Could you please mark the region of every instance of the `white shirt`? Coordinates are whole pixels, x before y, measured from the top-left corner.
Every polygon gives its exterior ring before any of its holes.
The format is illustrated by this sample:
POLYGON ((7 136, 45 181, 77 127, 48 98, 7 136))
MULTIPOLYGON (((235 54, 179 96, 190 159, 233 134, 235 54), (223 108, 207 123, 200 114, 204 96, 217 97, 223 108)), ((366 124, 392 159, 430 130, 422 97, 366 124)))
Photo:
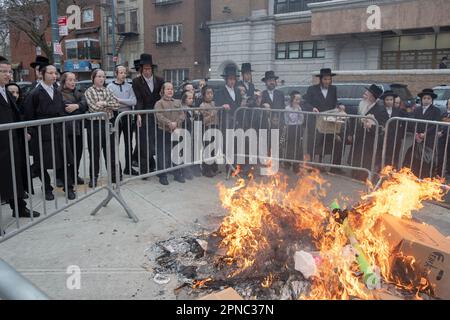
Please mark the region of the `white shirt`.
POLYGON ((326 98, 328 94, 328 88, 325 88, 321 87, 321 91, 323 96, 325 97, 323 98, 326 98))
POLYGON ((151 92, 153 93, 154 89, 154 83, 153 78, 154 80, 153 76, 149 78, 150 79, 144 77, 145 80, 151 92))
POLYGON ((386 108, 386 110, 390 118, 392 115, 393 109, 391 108, 386 108))
POLYGON ((5 87, 0 87, 0 93, 3 97, 7 103, 9 103, 8 98, 7 100, 6 89, 5 87))
POLYGON ((245 82, 245 80, 243 83, 247 91, 249 90, 249 82, 245 82))
POLYGON ((225 86, 229 94, 233 101, 236 101, 236 97, 234 88, 231 88, 226 85, 227 86, 225 86))
POLYGON ((272 102, 273 102, 274 98, 273 93, 273 91, 268 90, 269 95, 272 102))
POLYGON ((423 106, 423 114, 425 114, 428 109, 431 105, 427 105, 429 106, 423 106))
POLYGON ((54 95, 54 88, 53 86, 49 86, 43 82, 40 85, 45 89, 53 101, 54 95))

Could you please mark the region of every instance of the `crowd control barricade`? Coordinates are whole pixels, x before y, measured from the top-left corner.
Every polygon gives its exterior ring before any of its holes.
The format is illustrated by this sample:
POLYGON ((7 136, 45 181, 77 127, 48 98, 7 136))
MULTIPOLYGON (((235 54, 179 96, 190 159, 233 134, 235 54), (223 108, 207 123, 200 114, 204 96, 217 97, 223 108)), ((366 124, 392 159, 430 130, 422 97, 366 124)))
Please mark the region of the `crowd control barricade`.
MULTIPOLYGON (((0 125, 0 131, 3 165, 0 214, 0 243, 25 230, 77 204, 105 189, 108 193, 107 199, 116 198, 125 209, 129 217, 136 220, 136 218, 113 188, 111 158, 111 126, 106 112, 80 115, 6 124, 0 125), (99 154, 103 153, 104 165, 99 154), (97 162, 94 158, 95 153, 99 157, 97 162)), ((92 215, 96 214, 107 202, 103 201, 92 211, 92 215)))

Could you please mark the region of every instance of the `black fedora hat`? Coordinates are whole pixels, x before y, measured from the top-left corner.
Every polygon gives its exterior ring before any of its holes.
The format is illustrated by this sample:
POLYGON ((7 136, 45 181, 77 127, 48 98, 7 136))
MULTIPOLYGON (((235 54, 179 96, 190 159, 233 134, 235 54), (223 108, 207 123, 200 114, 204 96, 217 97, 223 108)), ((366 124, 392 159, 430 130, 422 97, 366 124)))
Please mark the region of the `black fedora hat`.
POLYGON ((6 57, 0 56, 0 62, 7 61, 9 60, 5 58, 6 57))
POLYGON ((319 71, 321 72, 317 75, 315 76, 317 77, 332 76, 332 77, 336 76, 336 73, 333 73, 331 69, 329 68, 323 68, 319 71))
POLYGON ((42 56, 36 56, 36 60, 30 64, 30 67, 34 69, 35 68, 38 66, 40 67, 44 65, 48 65, 50 64, 50 60, 46 57, 42 56))
POLYGON ((153 61, 152 56, 153 55, 144 53, 142 54, 141 55, 139 61, 140 66, 147 65, 152 65, 153 67, 153 61))
POLYGON ((252 72, 253 72, 252 68, 251 63, 243 63, 241 67, 241 73, 252 72))
POLYGON ((396 95, 392 90, 387 90, 387 92, 386 90, 382 96, 380 96, 380 99, 384 99, 383 100, 388 97, 393 97, 394 99, 398 97, 397 93, 396 95))
POLYGON ((422 98, 426 95, 431 96, 433 100, 437 98, 437 95, 435 94, 433 89, 427 88, 428 89, 424 89, 420 94, 419 92, 418 97, 422 98))
POLYGON ((138 60, 134 60, 133 63, 133 69, 137 71, 141 70, 140 69, 140 59, 136 59, 138 60))
POLYGON ((375 84, 373 84, 369 87, 366 87, 367 90, 371 93, 372 93, 375 98, 375 99, 379 99, 383 94, 384 90, 379 86, 375 84))
POLYGON ((266 82, 267 80, 272 79, 278 80, 279 78, 280 77, 276 76, 274 71, 266 71, 265 74, 264 78, 261 79, 262 82, 266 82))
POLYGON ((239 77, 238 71, 236 66, 234 65, 227 65, 224 69, 223 74, 221 76, 224 78, 228 78, 226 77, 232 76, 239 77))

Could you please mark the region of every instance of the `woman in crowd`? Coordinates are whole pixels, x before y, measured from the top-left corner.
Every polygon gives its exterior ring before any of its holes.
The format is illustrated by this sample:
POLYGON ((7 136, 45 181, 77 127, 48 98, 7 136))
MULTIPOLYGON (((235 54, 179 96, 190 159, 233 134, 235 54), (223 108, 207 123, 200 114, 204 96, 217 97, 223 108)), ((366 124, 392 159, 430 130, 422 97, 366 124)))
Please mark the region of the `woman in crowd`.
MULTIPOLYGON (((118 110, 120 106, 119 102, 115 97, 112 91, 104 86, 106 78, 105 72, 101 69, 97 69, 92 72, 91 78, 94 85, 85 91, 85 95, 88 105, 89 113, 106 112, 108 116, 108 120, 103 120, 100 118, 90 119, 86 124, 88 132, 88 144, 90 156, 90 180, 89 187, 94 188, 97 186, 98 178, 100 170, 100 151, 102 151, 107 166, 107 147, 106 126, 113 125, 114 111, 118 110)), ((115 134, 110 129, 111 176, 113 183, 116 183, 115 156, 115 134)), ((123 171, 120 168, 120 173, 123 171)))
MULTIPOLYGON (((84 94, 76 89, 76 77, 74 73, 68 72, 62 75, 60 80, 61 84, 59 89, 62 93, 64 106, 64 111, 66 116, 75 115, 80 115, 86 113, 87 109, 87 102, 84 94)), ((79 175, 79 169, 81 160, 83 153, 83 121, 77 120, 79 121, 70 122, 66 124, 66 130, 68 133, 70 146, 74 156, 73 162, 75 169, 67 173, 71 175, 73 180, 77 184, 85 184, 84 180, 79 175)), ((64 175, 64 170, 60 170, 58 175, 61 179, 64 175)))
MULTIPOLYGON (((298 112, 302 112, 301 101, 301 94, 297 91, 293 91, 290 95, 290 104, 286 108, 287 111, 296 111, 294 112, 284 114, 285 118, 286 132, 285 140, 286 152, 286 159, 291 160, 303 161, 303 147, 304 125, 304 115, 298 112)), ((292 166, 295 173, 299 173, 300 164, 294 161, 292 166)))
MULTIPOLYGON (((62 123, 59 124, 42 126, 41 133, 42 140, 40 142, 39 132, 37 127, 33 127, 31 131, 33 146, 33 151, 34 161, 38 169, 43 168, 43 177, 40 173, 40 178, 44 186, 45 199, 48 201, 54 200, 53 188, 47 170, 55 170, 55 171, 67 169, 67 173, 73 170, 73 156, 68 143, 68 135, 63 135, 62 123), (64 139, 66 139, 66 143, 64 146, 64 139), (40 147, 42 141, 42 150, 40 147), (55 162, 55 168, 52 162, 55 162)), ((25 102, 24 115, 24 120, 36 120, 57 118, 65 115, 65 107, 62 94, 56 88, 57 72, 56 67, 52 65, 44 65, 39 69, 43 78, 41 84, 32 91, 25 102)), ((64 182, 64 189, 69 200, 74 200, 76 197, 73 187, 73 181, 69 174, 64 182)))
MULTIPOLYGON (((185 121, 185 116, 184 112, 180 110, 181 111, 160 112, 156 113, 157 127, 158 125, 157 134, 157 167, 158 171, 168 169, 173 167, 171 155, 172 153, 172 145, 171 138, 172 134, 175 130, 183 128, 183 125, 185 121)), ((162 111, 172 109, 181 109, 181 101, 173 99, 174 91, 172 83, 167 82, 162 86, 161 93, 162 98, 155 105, 155 110, 162 111)), ((182 170, 177 169, 172 172, 176 181, 180 183, 185 183, 185 179, 182 170)), ((163 185, 168 185, 167 175, 165 172, 158 175, 160 183, 163 185)))
MULTIPOLYGON (((182 96, 181 102, 183 109, 192 109, 185 113, 187 118, 185 129, 188 130, 191 136, 192 152, 191 150, 192 160, 195 161, 194 152, 195 151, 194 146, 194 142, 197 137, 194 136, 194 123, 199 120, 198 108, 195 107, 195 95, 189 91, 185 91, 182 96)), ((183 170, 184 177, 189 180, 192 180, 194 176, 199 177, 201 176, 201 172, 200 165, 196 164, 194 166, 188 167, 183 170)))
MULTIPOLYGON (((214 91, 212 87, 205 86, 202 90, 203 103, 200 105, 201 113, 203 120, 203 124, 204 132, 210 129, 218 128, 219 122, 218 112, 215 110, 211 110, 215 108, 214 95, 214 91)), ((217 174, 218 170, 218 166, 216 162, 212 163, 214 164, 209 163, 203 162, 202 167, 202 172, 204 176, 211 178, 217 174)), ((207 148, 209 144, 214 143, 214 140, 209 143, 203 146, 207 148)), ((215 153, 210 156, 215 156, 215 153)))

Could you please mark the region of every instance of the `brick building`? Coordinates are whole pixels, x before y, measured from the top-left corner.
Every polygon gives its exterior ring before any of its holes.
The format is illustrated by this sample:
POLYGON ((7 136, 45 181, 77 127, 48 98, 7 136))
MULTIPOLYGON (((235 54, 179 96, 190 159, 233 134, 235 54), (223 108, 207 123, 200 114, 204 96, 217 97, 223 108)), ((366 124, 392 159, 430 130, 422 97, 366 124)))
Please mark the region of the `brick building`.
POLYGON ((167 80, 173 82, 177 86, 186 78, 192 79, 203 78, 208 75, 210 54, 210 37, 207 22, 210 21, 211 9, 211 0, 157 0, 155 1, 144 1, 144 5, 145 19, 144 23, 145 41, 144 43, 145 51, 153 55, 154 63, 158 65, 158 73, 167 80))
MULTIPOLYGON (((321 1, 307 0, 214 0, 212 4, 212 18, 209 25, 211 32, 211 72, 213 77, 220 75, 225 65, 232 63, 239 66, 244 62, 251 62, 255 71, 255 83, 260 84, 258 80, 266 70, 274 70, 287 85, 300 83, 307 84, 311 83, 311 74, 323 67, 346 71, 359 70, 436 69, 442 57, 450 54, 450 1, 442 0, 377 0, 373 1, 361 0, 321 1), (372 17, 379 17, 379 23, 372 17), (377 6, 373 12, 372 4, 377 6)), ((436 84, 440 83, 443 75, 439 75, 436 84)), ((352 78, 346 73, 345 80, 352 78)))
MULTIPOLYGON (((84 6, 80 7, 81 11, 81 28, 70 31, 68 36, 60 39, 63 54, 62 59, 62 70, 76 72, 80 80, 89 78, 91 70, 97 68, 101 65, 101 56, 99 32, 101 24, 101 13, 98 5, 98 1, 88 0, 90 1, 83 1, 84 6)), ((11 46, 11 55, 15 70, 16 80, 31 81, 35 80, 35 75, 29 64, 34 61, 36 55, 46 55, 22 32, 11 28, 10 40, 11 46)), ((49 8, 45 8, 45 4, 41 3, 42 9, 42 13, 35 17, 36 27, 44 26, 48 25, 48 19, 50 19, 49 8)), ((44 33, 48 43, 51 43, 51 29, 47 28, 44 33)), ((64 12, 60 12, 61 16, 67 14, 64 12)))
POLYGON ((115 8, 111 6, 112 0, 102 0, 102 40, 103 66, 106 71, 113 71, 115 63, 125 65, 131 68, 133 67, 133 61, 139 58, 144 49, 144 42, 145 38, 144 33, 144 4, 145 0, 136 0, 130 1, 114 0, 115 8), (115 12, 115 33, 113 38, 113 12, 115 12), (116 55, 118 61, 114 61, 114 54, 116 55))

